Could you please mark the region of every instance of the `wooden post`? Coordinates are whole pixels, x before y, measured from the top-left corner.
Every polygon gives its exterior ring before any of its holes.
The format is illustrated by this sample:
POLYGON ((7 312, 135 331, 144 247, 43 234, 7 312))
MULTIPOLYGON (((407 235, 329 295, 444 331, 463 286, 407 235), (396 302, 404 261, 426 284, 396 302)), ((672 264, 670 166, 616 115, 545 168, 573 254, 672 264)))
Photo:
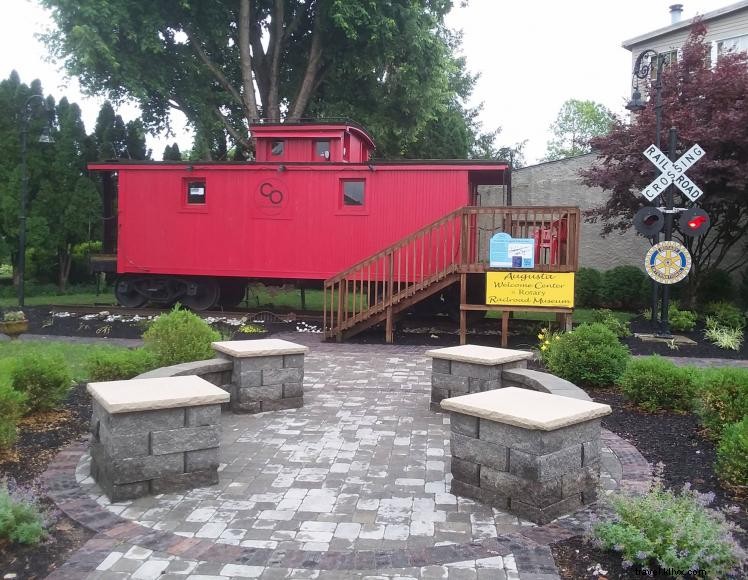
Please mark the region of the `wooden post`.
POLYGON ((391 344, 394 342, 393 319, 393 310, 391 305, 387 307, 386 316, 386 322, 385 337, 386 343, 391 344))
POLYGON ((306 302, 305 289, 303 286, 300 288, 301 308, 304 312, 306 309, 306 302))
POLYGON ((466 311, 462 309, 462 306, 466 304, 467 298, 466 299, 467 281, 467 274, 463 272, 460 276, 460 322, 459 337, 460 345, 466 344, 466 311))
POLYGON ((508 310, 503 310, 502 313, 501 341, 501 347, 505 349, 508 345, 509 319, 509 314, 510 314, 508 310))

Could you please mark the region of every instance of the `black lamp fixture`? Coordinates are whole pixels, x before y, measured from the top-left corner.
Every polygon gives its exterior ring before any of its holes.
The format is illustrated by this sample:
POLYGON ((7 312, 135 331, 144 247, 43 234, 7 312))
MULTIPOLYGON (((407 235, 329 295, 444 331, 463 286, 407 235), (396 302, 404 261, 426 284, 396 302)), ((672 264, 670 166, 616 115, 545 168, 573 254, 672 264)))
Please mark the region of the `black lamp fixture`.
POLYGON ((631 100, 626 104, 625 109, 631 112, 640 112, 646 108, 646 102, 642 99, 642 95, 637 85, 633 91, 631 100))
POLYGON ((18 283, 18 301, 19 307, 24 307, 25 296, 24 292, 26 236, 26 226, 28 194, 28 171, 27 167, 29 122, 34 114, 31 104, 37 99, 44 105, 44 109, 47 115, 47 121, 38 140, 39 143, 54 143, 51 125, 51 111, 47 109, 44 97, 39 94, 32 94, 25 102, 21 111, 21 167, 22 183, 19 219, 19 228, 18 283))

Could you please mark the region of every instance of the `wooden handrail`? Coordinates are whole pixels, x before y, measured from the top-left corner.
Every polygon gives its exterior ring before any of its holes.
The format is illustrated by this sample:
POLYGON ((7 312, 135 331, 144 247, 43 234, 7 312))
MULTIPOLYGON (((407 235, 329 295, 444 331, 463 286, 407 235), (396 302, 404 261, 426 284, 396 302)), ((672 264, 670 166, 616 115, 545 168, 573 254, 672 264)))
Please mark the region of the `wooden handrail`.
POLYGON ((356 270, 385 256, 389 253, 393 252, 412 241, 424 233, 428 232, 436 226, 445 223, 456 216, 461 214, 466 208, 460 208, 452 212, 414 232, 388 247, 375 253, 325 281, 325 286, 341 280, 356 270))
POLYGON ((484 272, 489 266, 489 241, 492 234, 502 230, 515 238, 533 238, 543 241, 535 246, 535 271, 576 271, 578 263, 580 209, 572 206, 550 207, 516 206, 502 207, 466 207, 455 210, 355 264, 324 282, 324 310, 323 323, 326 336, 341 339, 343 332, 367 321, 373 316, 386 316, 388 331, 391 332, 393 309, 402 302, 401 309, 414 302, 413 298, 417 293, 430 294, 429 287, 438 282, 440 288, 452 283, 445 278, 460 272, 484 272))

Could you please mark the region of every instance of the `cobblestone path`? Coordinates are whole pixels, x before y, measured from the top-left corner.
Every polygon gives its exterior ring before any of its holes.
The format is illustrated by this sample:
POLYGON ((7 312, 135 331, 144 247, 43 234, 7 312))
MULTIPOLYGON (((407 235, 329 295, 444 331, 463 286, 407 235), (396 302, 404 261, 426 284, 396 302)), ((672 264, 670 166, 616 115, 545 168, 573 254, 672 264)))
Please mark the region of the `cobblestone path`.
MULTIPOLYGON (((594 507, 542 527, 450 493, 449 416, 429 411, 430 363, 422 347, 319 344, 316 337, 303 337, 313 347, 306 359, 304 408, 253 415, 223 414, 220 477, 217 486, 111 504, 90 477, 85 444, 66 453, 46 472, 54 500, 71 516, 99 533, 50 578, 199 580, 307 578, 384 580, 389 579, 548 580, 558 578, 548 544, 579 533, 594 507)), ((648 478, 648 465, 631 445, 604 431, 602 488, 642 489, 648 478)))

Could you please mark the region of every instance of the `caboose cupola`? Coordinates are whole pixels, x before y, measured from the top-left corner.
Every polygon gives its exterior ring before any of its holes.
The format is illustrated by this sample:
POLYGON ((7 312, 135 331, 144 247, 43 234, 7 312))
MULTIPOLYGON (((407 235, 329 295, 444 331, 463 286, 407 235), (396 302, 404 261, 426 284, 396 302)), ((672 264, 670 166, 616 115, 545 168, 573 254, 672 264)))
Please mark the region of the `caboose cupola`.
POLYGON ((251 136, 255 140, 256 162, 273 162, 366 163, 374 152, 375 145, 370 135, 360 126, 350 123, 337 122, 339 123, 268 123, 251 125, 251 136))

